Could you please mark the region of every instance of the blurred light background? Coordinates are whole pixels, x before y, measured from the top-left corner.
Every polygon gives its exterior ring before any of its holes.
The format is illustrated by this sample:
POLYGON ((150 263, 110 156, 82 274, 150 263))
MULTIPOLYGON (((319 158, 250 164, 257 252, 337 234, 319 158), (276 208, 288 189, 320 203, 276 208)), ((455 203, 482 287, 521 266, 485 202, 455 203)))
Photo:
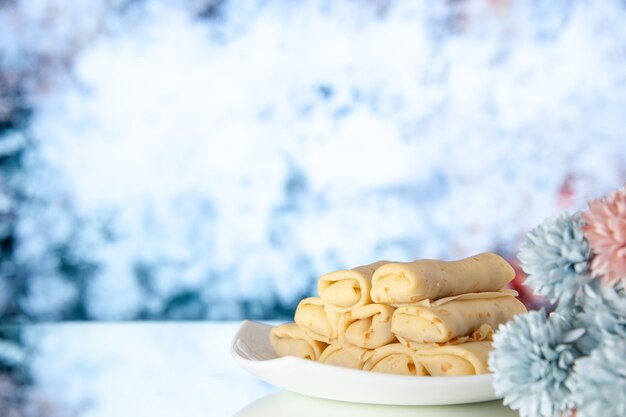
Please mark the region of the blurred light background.
POLYGON ((526 232, 556 211, 582 209, 588 201, 624 184, 626 175, 626 1, 503 0, 409 1, 361 0, 294 1, 278 0, 94 1, 90 2, 1 0, 0 7, 0 311, 3 322, 61 320, 286 318, 300 298, 314 292, 318 274, 384 259, 401 261, 427 257, 452 259, 495 250, 513 260, 526 232))

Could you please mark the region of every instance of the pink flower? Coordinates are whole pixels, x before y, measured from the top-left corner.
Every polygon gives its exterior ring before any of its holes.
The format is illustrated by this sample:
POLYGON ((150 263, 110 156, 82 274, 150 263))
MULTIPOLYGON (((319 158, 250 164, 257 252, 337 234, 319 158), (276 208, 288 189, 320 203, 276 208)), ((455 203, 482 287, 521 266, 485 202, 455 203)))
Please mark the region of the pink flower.
POLYGON ((611 195, 602 199, 589 202, 589 211, 581 215, 586 224, 583 227, 583 231, 591 246, 594 256, 591 263, 591 272, 594 277, 601 277, 603 283, 610 286, 621 280, 626 286, 626 186, 611 195))

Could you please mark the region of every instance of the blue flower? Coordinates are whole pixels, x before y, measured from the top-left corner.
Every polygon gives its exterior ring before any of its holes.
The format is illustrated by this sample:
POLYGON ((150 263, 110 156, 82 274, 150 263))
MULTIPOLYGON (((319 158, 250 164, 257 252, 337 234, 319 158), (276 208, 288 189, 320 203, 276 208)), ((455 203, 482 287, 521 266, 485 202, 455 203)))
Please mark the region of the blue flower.
POLYGON ((577 417, 621 417, 626 416, 626 338, 615 344, 606 345, 594 350, 590 355, 576 361, 571 379, 567 382, 577 409, 577 417))
POLYGON ((518 258, 521 262, 521 267, 529 275, 524 283, 531 287, 537 294, 547 296, 552 303, 560 299, 559 305, 563 308, 571 306, 579 289, 590 280, 589 267, 590 247, 581 229, 583 222, 579 213, 572 215, 563 213, 547 219, 537 227, 528 233, 526 241, 520 248, 518 258))
POLYGON ((571 408, 570 393, 564 382, 569 378, 574 361, 581 355, 575 344, 585 330, 572 328, 571 321, 565 320, 563 316, 554 313, 548 318, 543 310, 530 312, 516 317, 511 321, 500 327, 494 336, 493 349, 490 355, 489 364, 494 374, 494 386, 497 394, 504 396, 504 403, 514 409, 519 410, 521 416, 538 417, 554 417, 571 408))
POLYGON ((581 339, 580 344, 582 350, 586 353, 601 345, 610 345, 618 343, 626 339, 626 291, 622 288, 610 287, 604 286, 599 280, 595 280, 584 288, 584 295, 581 306, 582 310, 576 317, 578 325, 586 329, 586 335, 581 339))

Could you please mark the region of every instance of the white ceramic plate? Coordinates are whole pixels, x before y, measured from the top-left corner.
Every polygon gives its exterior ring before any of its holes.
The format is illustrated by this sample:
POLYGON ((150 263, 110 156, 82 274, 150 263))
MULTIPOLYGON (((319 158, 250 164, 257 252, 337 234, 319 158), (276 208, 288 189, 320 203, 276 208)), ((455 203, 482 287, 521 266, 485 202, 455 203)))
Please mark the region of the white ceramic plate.
POLYGON ((497 399, 492 386, 493 378, 491 374, 472 376, 446 377, 421 377, 387 374, 357 370, 324 364, 294 357, 277 358, 269 342, 270 325, 245 320, 234 338, 231 349, 232 356, 243 368, 265 381, 276 386, 305 395, 328 399, 362 403, 397 405, 436 405, 470 403, 497 399))

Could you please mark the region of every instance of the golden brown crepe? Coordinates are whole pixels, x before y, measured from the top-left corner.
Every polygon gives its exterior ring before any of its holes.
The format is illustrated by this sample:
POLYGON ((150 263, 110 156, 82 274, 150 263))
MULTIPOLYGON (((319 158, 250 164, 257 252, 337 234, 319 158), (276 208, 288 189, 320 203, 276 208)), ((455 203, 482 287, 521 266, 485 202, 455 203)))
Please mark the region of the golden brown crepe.
POLYGON ((342 318, 347 324, 343 324, 339 327, 343 330, 339 335, 339 342, 345 343, 368 349, 374 349, 389 343, 395 340, 395 336, 391 331, 391 319, 394 311, 393 307, 381 304, 368 304, 345 313, 342 318))
POLYGON ((310 338, 329 344, 337 342, 339 334, 343 332, 348 323, 342 320, 342 314, 330 307, 326 302, 319 298, 315 297, 311 297, 301 300, 296 309, 294 320, 305 332, 310 338))
POLYGON ((413 350, 420 350, 443 346, 460 344, 470 342, 489 341, 493 341, 493 330, 490 325, 484 324, 478 330, 474 331, 471 335, 459 337, 456 337, 444 343, 420 343, 408 340, 397 336, 399 342, 413 350))
POLYGON ((511 319, 517 314, 526 312, 525 306, 509 290, 500 292, 464 294, 464 295, 442 299, 432 303, 426 302, 421 305, 408 305, 399 307, 395 310, 392 320, 392 332, 401 339, 418 344, 425 343, 445 343, 453 339, 471 335, 483 325, 487 325, 494 329, 511 319))
POLYGON ((322 363, 356 369, 362 369, 365 355, 367 355, 367 350, 356 347, 337 344, 332 344, 327 346, 320 356, 318 360, 322 363))
POLYGON ((294 356, 306 359, 318 360, 322 352, 326 348, 326 344, 312 339, 301 329, 294 323, 286 323, 272 328, 270 332, 270 342, 274 350, 279 357, 286 356, 294 356))
POLYGON ((488 373, 487 361, 494 329, 527 309, 517 300, 515 291, 502 289, 515 276, 512 267, 501 257, 492 253, 483 253, 466 259, 450 262, 426 259, 403 263, 382 261, 348 270, 342 270, 323 275, 318 282, 319 297, 305 298, 299 303, 295 313, 295 322, 275 327, 270 331, 270 341, 278 356, 291 355, 333 365, 384 373, 424 376, 472 375, 488 373))
POLYGON ((473 375, 489 373, 488 364, 488 357, 489 353, 492 348, 491 342, 485 341, 481 342, 472 342, 454 345, 449 345, 416 351, 417 360, 423 365, 431 376, 450 376, 473 375))
POLYGON ((369 354, 368 358, 363 367, 364 370, 386 373, 423 376, 427 375, 426 369, 422 365, 416 356, 416 352, 399 343, 393 343, 378 348, 369 354))
POLYGON ((372 275, 377 268, 387 263, 387 261, 381 261, 347 270, 338 270, 321 276, 318 281, 318 291, 320 298, 328 303, 340 312, 345 312, 360 306, 370 303, 370 294, 372 275))
POLYGON ((372 300, 377 303, 399 304, 404 303, 413 303, 426 299, 434 300, 446 297, 469 293, 498 291, 514 278, 515 273, 512 267, 499 255, 492 253, 483 253, 468 258, 456 261, 445 261, 426 259, 409 262, 396 262, 384 264, 377 268, 372 277, 370 295, 372 300))

